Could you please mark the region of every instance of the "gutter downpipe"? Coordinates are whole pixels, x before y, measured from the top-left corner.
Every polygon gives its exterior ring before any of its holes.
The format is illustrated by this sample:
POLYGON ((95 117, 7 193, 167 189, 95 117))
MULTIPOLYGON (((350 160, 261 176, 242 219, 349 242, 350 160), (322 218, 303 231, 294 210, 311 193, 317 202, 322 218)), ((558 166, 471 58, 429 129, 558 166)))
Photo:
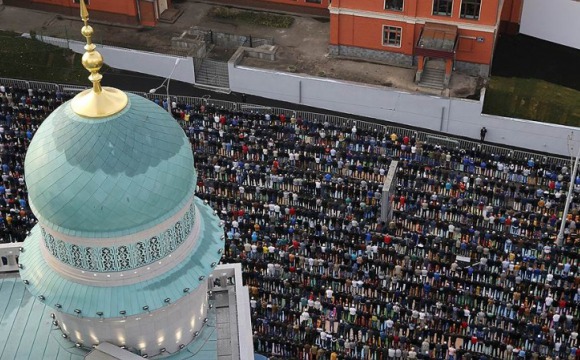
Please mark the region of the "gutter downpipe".
POLYGON ((140 4, 140 0, 135 0, 137 13, 137 17, 139 25, 141 25, 141 13, 140 4))

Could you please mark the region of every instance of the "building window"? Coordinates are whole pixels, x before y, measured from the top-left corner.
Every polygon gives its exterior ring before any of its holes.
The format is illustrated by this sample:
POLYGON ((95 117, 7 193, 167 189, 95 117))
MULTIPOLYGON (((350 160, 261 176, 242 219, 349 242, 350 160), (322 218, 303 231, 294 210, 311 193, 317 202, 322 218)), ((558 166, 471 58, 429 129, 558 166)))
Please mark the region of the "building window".
POLYGON ((401 45, 402 27, 384 26, 383 29, 383 45, 385 46, 400 47, 401 45))
POLYGON ((433 15, 446 16, 451 16, 452 14, 453 0, 433 0, 433 15))
MULTIPOLYGON (((80 0, 73 0, 73 3, 76 4, 80 4, 80 0)), ((85 3, 87 6, 90 5, 90 0, 85 0, 85 3)))
POLYGON ((403 10, 403 6, 404 0, 385 0, 385 9, 388 10, 392 10, 401 11, 403 10))
POLYGON ((463 0, 461 6, 460 17, 466 19, 473 19, 478 20, 480 14, 481 0, 463 0))
POLYGON ((305 0, 306 3, 310 3, 321 4, 321 1, 323 0, 305 0))

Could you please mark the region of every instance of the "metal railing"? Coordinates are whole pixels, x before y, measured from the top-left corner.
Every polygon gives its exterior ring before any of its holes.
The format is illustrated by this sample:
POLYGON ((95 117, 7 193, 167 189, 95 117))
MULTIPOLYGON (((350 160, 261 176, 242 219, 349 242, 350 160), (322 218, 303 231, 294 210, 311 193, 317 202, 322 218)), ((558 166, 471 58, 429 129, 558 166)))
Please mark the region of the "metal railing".
POLYGON ((53 83, 42 82, 36 81, 29 81, 29 88, 36 90, 49 91, 56 91, 54 92, 61 90, 61 86, 57 84, 53 83))
MULTIPOLYGON (((355 126, 359 129, 371 132, 394 133, 402 137, 406 136, 410 137, 414 136, 419 141, 430 144, 440 142, 439 140, 431 140, 444 138, 450 144, 457 143, 457 147, 468 150, 473 149, 479 149, 489 154, 502 155, 515 160, 521 161, 532 158, 537 162, 549 163, 561 166, 570 166, 570 157, 554 156, 533 152, 518 150, 507 147, 487 144, 476 141, 424 131, 407 128, 384 123, 366 121, 332 115, 283 108, 271 107, 245 103, 240 103, 206 97, 170 96, 172 100, 182 104, 189 104, 195 106, 204 105, 231 111, 278 114, 300 116, 304 119, 322 124, 326 122, 335 126, 355 126)), ((23 89, 40 89, 46 91, 77 92, 87 88, 79 85, 58 84, 9 78, 0 78, 0 85, 17 87, 23 89)), ((167 94, 154 94, 139 92, 131 92, 137 95, 152 99, 166 100, 167 94)))

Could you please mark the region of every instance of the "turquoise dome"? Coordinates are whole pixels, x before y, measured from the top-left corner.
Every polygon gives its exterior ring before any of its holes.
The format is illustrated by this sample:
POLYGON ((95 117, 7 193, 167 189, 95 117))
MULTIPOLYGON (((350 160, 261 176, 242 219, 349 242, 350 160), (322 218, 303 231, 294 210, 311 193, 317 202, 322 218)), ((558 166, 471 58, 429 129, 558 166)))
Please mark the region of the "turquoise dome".
POLYGON ((36 133, 27 152, 25 161, 26 179, 31 207, 41 223, 63 233, 75 236, 92 237, 121 236, 149 228, 168 218, 182 208, 194 193, 196 180, 192 150, 187 137, 178 124, 160 107, 145 98, 128 93, 129 101, 125 109, 110 117, 91 119, 77 115, 71 108, 70 101, 62 105, 45 120, 36 133))

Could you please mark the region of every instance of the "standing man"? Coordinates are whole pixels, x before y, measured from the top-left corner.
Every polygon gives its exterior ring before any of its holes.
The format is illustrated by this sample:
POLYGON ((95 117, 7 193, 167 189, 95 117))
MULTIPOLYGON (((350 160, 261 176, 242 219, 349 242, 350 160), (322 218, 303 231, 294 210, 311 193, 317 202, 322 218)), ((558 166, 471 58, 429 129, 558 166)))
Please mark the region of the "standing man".
POLYGON ((487 130, 486 127, 482 127, 481 131, 480 129, 480 134, 481 142, 484 142, 486 134, 487 134, 487 130))

